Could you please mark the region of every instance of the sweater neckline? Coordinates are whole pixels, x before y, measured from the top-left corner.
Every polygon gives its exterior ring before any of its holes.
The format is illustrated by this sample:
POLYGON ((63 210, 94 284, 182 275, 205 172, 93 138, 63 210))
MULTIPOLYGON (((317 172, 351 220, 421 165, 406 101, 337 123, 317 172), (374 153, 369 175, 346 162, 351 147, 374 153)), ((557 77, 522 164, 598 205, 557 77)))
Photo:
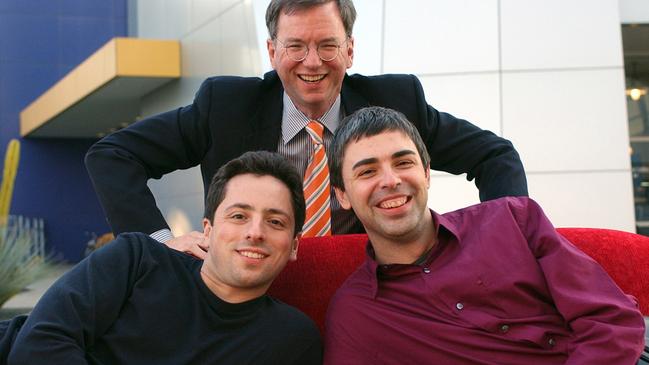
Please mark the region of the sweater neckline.
POLYGON ((267 304, 269 299, 267 293, 261 296, 241 303, 231 303, 222 299, 212 292, 202 278, 200 272, 201 267, 203 262, 197 260, 197 264, 193 267, 193 276, 196 283, 204 298, 212 309, 219 313, 227 313, 232 314, 247 315, 255 312, 267 304))

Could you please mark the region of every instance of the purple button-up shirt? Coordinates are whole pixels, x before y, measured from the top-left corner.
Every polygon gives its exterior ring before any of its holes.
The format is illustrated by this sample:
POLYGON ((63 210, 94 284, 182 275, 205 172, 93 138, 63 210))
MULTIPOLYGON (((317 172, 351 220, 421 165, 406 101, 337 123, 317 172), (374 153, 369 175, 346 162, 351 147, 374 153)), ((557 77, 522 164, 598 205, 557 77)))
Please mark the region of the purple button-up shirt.
POLYGON ((369 246, 366 262, 339 288, 330 305, 326 323, 325 364, 635 364, 642 350, 644 341, 644 321, 633 298, 625 295, 597 263, 558 234, 535 202, 528 198, 502 198, 443 215, 432 212, 439 242, 428 255, 422 265, 378 265, 369 246))

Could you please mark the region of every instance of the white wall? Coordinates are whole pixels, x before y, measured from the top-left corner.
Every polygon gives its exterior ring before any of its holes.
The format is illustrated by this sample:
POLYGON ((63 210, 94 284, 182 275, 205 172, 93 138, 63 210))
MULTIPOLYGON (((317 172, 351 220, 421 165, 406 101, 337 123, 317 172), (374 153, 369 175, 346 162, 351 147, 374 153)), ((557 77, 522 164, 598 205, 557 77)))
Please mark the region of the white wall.
MULTIPOLYGON (((191 103, 194 95, 205 78, 216 75, 231 75, 252 76, 261 75, 262 53, 258 46, 252 3, 250 0, 136 0, 138 17, 136 36, 143 38, 156 38, 177 39, 181 40, 182 79, 147 96, 143 101, 142 115, 147 116, 191 103)), ((201 220, 203 212, 203 187, 199 168, 194 168, 167 175, 160 180, 151 180, 148 185, 154 193, 158 205, 176 235, 187 232, 192 229, 201 230, 201 220)))
MULTIPOLYGON (((528 174, 530 195, 540 203, 557 226, 602 227, 634 231, 634 220, 620 27, 619 4, 613 0, 357 0, 358 19, 355 28, 355 61, 350 73, 415 73, 423 83, 429 103, 439 109, 467 119, 512 141, 520 153, 528 174)), ((143 116, 189 103, 201 80, 208 76, 221 74, 260 75, 270 68, 265 52, 266 31, 263 17, 268 0, 138 0, 139 37, 179 38, 182 42, 184 79, 148 97, 143 116)), ((202 187, 197 170, 189 170, 150 184, 163 211, 169 216, 185 212, 186 219, 198 229, 202 208, 202 187)), ((462 176, 434 173, 429 203, 435 210, 443 212, 478 202, 477 189, 462 176)))
MULTIPOLYGON (((635 231, 624 86, 624 77, 618 4, 613 0, 421 0, 383 0, 383 15, 374 18, 379 22, 371 36, 382 41, 380 73, 401 72, 414 73, 422 79, 429 103, 437 108, 467 119, 512 141, 520 153, 527 171, 531 196, 539 201, 557 226, 581 226, 604 227, 635 231)), ((429 203, 435 210, 446 211, 479 201, 476 189, 463 178, 435 173, 429 203)), ((365 45, 358 39, 357 49, 365 45)))
POLYGON ((649 23, 649 1, 645 0, 619 0, 620 18, 622 23, 649 23))

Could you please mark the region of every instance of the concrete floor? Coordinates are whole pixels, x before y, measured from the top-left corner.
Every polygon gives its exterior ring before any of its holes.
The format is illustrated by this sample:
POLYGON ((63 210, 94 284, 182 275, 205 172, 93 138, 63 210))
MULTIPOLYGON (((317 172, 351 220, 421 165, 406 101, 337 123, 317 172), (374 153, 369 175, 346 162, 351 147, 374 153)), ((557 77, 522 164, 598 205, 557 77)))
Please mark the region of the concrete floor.
POLYGON ((57 279, 71 268, 71 265, 61 265, 50 275, 34 283, 26 288, 26 290, 13 297, 4 304, 0 310, 0 320, 7 319, 19 314, 28 313, 38 301, 45 292, 57 279))

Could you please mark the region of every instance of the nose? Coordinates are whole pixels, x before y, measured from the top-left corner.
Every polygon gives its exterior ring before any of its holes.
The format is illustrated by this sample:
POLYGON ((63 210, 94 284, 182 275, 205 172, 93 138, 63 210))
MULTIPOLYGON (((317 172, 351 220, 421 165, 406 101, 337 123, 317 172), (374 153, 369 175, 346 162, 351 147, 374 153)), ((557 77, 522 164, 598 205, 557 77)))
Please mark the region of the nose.
POLYGON ((381 177, 381 187, 391 189, 395 188, 401 184, 401 179, 398 173, 399 172, 394 171, 394 169, 384 169, 382 174, 381 177))
POLYGON ((320 58, 317 51, 317 48, 309 47, 308 52, 306 57, 302 62, 305 66, 312 67, 319 67, 322 63, 323 62, 320 58))
POLYGON ((265 237, 263 225, 261 219, 252 219, 248 225, 246 235, 246 240, 256 243, 263 242, 265 237))

